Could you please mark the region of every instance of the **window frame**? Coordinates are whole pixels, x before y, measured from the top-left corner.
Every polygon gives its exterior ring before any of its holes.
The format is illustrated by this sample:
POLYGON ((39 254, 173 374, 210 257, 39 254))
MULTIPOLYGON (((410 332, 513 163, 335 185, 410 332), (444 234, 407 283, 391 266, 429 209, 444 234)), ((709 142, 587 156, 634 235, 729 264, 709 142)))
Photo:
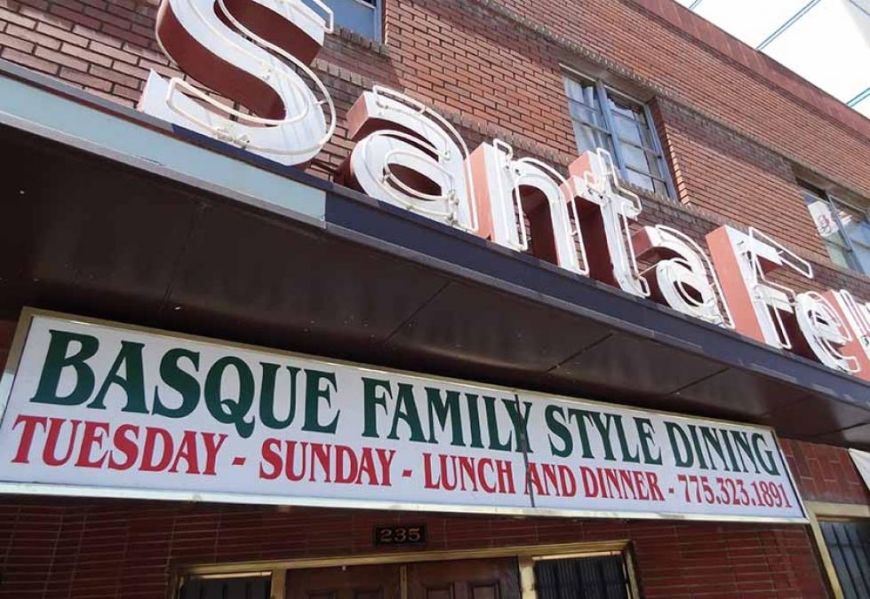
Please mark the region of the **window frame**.
POLYGON ((379 44, 384 43, 384 19, 383 4, 385 0, 372 0, 371 2, 364 0, 341 0, 345 4, 358 4, 372 10, 374 23, 373 36, 369 36, 339 23, 337 17, 338 8, 335 8, 335 4, 330 5, 333 11, 333 17, 337 26, 379 44))
MULTIPOLYGON (((591 107, 583 101, 570 96, 566 88, 565 96, 569 103, 568 115, 573 127, 579 122, 581 126, 593 128, 598 133, 607 137, 613 150, 614 163, 619 172, 620 179, 642 189, 647 188, 630 182, 628 171, 664 184, 668 197, 673 200, 677 199, 676 191, 665 152, 648 103, 639 100, 630 94, 614 88, 606 83, 603 79, 589 76, 563 65, 563 78, 572 80, 577 83, 586 83, 594 86, 598 107, 591 107), (620 117, 613 112, 610 106, 611 98, 621 99, 630 103, 641 109, 646 125, 651 134, 652 147, 636 144, 620 137, 616 125, 616 119, 620 117), (626 164, 622 143, 638 149, 647 155, 654 154, 658 169, 662 176, 658 176, 651 172, 642 172, 626 164), (607 130, 603 129, 599 126, 574 117, 570 109, 570 103, 580 104, 587 110, 596 110, 600 113, 607 130)), ((579 151, 577 136, 575 131, 575 145, 579 151)), ((654 190, 647 190, 651 193, 660 194, 654 190)))
POLYGON ((520 558, 519 565, 522 588, 535 588, 535 599, 540 599, 537 591, 538 587, 535 578, 535 564, 544 561, 552 561, 582 559, 604 557, 619 558, 623 571, 625 582, 626 596, 630 599, 641 599, 641 594, 633 556, 630 545, 626 545, 621 551, 607 551, 567 554, 554 554, 540 555, 529 558, 520 558))
POLYGON ((870 521, 870 506, 862 504, 844 504, 807 501, 805 505, 810 522, 810 526, 815 543, 815 548, 821 560, 827 583, 834 599, 845 599, 845 595, 835 568, 834 563, 822 530, 820 523, 829 521, 838 522, 865 522, 870 521))
MULTIPOLYGON (((838 206, 854 211, 863 216, 865 222, 870 224, 870 208, 857 206, 807 182, 798 179, 799 185, 805 197, 809 194, 822 201, 826 202, 838 230, 839 235, 843 238, 849 264, 848 270, 861 274, 870 275, 870 268, 865 270, 858 258, 856 250, 856 244, 866 249, 870 254, 870 243, 863 243, 852 239, 843 224, 838 206)), ((826 240, 817 230, 819 237, 825 244, 834 243, 826 240)), ((835 244, 842 247, 840 243, 835 244)))

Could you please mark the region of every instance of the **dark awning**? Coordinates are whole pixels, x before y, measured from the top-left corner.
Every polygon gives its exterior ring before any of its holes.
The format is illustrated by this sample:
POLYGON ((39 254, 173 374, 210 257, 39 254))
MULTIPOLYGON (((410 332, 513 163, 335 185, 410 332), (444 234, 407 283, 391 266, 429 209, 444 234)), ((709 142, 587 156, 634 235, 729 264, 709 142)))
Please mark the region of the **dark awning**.
POLYGON ((775 350, 592 281, 290 169, 281 168, 124 109, 4 63, 0 68, 0 198, 3 227, 0 237, 0 318, 11 320, 26 305, 380 365, 665 410, 770 424, 785 436, 870 448, 870 385, 794 355, 775 350))

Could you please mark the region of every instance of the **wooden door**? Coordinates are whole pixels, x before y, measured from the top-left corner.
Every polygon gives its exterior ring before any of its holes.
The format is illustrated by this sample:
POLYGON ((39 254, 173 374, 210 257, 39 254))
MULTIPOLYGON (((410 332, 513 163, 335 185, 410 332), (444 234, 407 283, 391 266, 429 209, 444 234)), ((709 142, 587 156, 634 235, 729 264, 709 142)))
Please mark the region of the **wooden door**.
POLYGON ((499 558, 501 559, 469 560, 412 564, 407 566, 408 599, 519 599, 520 591, 517 558, 499 558))
POLYGON ((285 583, 286 599, 400 599, 400 567, 396 565, 376 565, 374 566, 354 566, 300 570, 287 570, 285 583))

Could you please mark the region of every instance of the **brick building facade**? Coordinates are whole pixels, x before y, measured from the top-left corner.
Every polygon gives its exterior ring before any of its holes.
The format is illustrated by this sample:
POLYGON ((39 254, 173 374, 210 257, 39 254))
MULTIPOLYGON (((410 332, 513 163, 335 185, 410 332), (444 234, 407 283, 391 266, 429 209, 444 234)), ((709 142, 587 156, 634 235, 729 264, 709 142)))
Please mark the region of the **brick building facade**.
MULTIPOLYGON (((332 181, 356 144, 348 138, 347 112, 362 93, 377 84, 399 90, 432 108, 455 126, 471 149, 492 138, 510 142, 518 155, 536 158, 564 173, 579 152, 564 85, 576 72, 649 107, 675 197, 634 186, 645 207, 635 226, 662 224, 678 229, 703 246, 706 235, 722 225, 759 228, 812 264, 813 280, 777 271, 773 279, 803 292, 845 288, 866 302, 870 297, 868 275, 834 263, 807 207, 806 185, 866 209, 870 196, 870 121, 670 0, 382 0, 383 40, 373 40, 343 27, 328 37, 313 65, 337 105, 338 125, 335 135, 306 170, 317 179, 332 181)), ((191 566, 375 555, 371 527, 388 524, 426 524, 429 537, 424 551, 449 552, 507 547, 629 540, 641 596, 651 598, 814 598, 851 596, 828 577, 829 560, 809 525, 527 518, 301 508, 256 507, 113 499, 61 498, 7 495, 0 498, 0 597, 167 597, 177 576, 191 566)), ((167 77, 186 77, 159 48, 154 32, 158 5, 150 0, 0 0, 0 59, 50 77, 100 100, 103 113, 137 107, 151 69, 167 77)), ((870 420, 852 412, 828 429, 808 430, 799 410, 808 399, 800 393, 778 408, 775 399, 751 412, 709 403, 673 410, 775 426, 802 498, 818 509, 812 520, 870 514, 870 495, 850 457, 849 430, 870 420), (794 410, 790 427, 782 430, 778 423, 794 410)), ((211 308, 207 284, 196 320, 141 319, 142 324, 402 368, 414 363, 400 355, 318 343, 302 334, 267 333, 268 323, 238 333, 211 308)), ((65 301, 42 291, 11 298, 0 316, 0 362, 5 362, 12 343, 18 309, 26 305, 127 321, 135 318, 136 294, 118 293, 115 307, 91 306, 83 297, 65 301)), ((442 346, 431 366, 433 374, 470 377, 472 371, 451 360, 442 346)), ((488 382, 522 385, 523 374, 507 367, 481 375, 488 382)), ((567 386, 533 377, 524 387, 568 392, 567 386)), ((573 395, 609 399, 600 385, 574 387, 573 395)), ((618 400, 643 405, 644 399, 624 392, 618 400)), ((849 409, 858 411, 870 398, 857 396, 849 409)), ((37 278, 10 265, 11 277, 37 278)), ((806 419, 817 419, 820 408, 807 409, 806 419)))

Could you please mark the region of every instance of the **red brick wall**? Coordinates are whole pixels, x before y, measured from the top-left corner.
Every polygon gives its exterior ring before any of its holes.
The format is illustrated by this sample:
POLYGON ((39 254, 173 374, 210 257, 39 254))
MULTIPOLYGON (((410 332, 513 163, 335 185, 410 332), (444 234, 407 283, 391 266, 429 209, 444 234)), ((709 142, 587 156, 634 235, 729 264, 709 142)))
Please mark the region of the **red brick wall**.
MULTIPOLYGON (((642 223, 670 224, 698 239, 719 224, 755 225, 784 240, 821 265, 815 285, 793 282, 797 287, 845 287, 870 300, 870 280, 830 267, 794 180, 792 162, 870 198, 870 123, 668 0, 540 0, 385 0, 387 44, 379 47, 346 33, 331 37, 315 65, 335 98, 341 118, 363 90, 378 82, 405 91, 432 104, 460 128, 470 147, 493 136, 511 141, 522 155, 534 155, 564 168, 574 156, 574 140, 565 104, 560 62, 583 70, 606 71, 656 98, 657 120, 683 204, 648 197, 642 223)), ((125 502, 0 499, 0 597, 162 597, 173 567, 185 564, 370 552, 371 525, 400 521, 428 522, 432 550, 628 538, 634 541, 646 597, 807 597, 825 597, 821 576, 805 528, 681 523, 496 519, 303 510, 282 513, 273 509, 125 502)), ((169 76, 178 75, 158 49, 152 34, 156 3, 152 0, 0 0, 0 56, 131 107, 139 98, 149 68, 169 76)), ((870 504, 870 497, 843 449, 786 441, 783 447, 806 500, 870 504)), ((351 149, 342 120, 334 140, 311 169, 328 177, 351 149)), ((7 347, 14 324, 0 323, 0 348, 7 347)))
MULTIPOLYGON (((836 101, 723 34, 669 0, 577 0, 528 3, 511 0, 385 0, 386 46, 377 45, 345 32, 330 38, 315 65, 335 98, 341 117, 336 137, 311 169, 328 177, 353 146, 345 138, 344 112, 363 90, 376 83, 401 89, 435 106, 460 127, 472 148, 480 141, 498 136, 515 144, 520 155, 535 155, 563 168, 574 158, 575 148, 562 82, 561 63, 599 74, 605 71, 637 88, 637 94, 656 98, 660 130, 671 160, 681 201, 743 226, 754 225, 783 240, 814 261, 830 264, 794 181, 793 162, 870 199, 870 175, 864 166, 870 159, 870 122, 841 107, 836 101)), ((0 56, 132 107, 139 97, 149 68, 168 76, 178 74, 158 50, 152 31, 157 0, 0 0, 0 56)), ((682 218, 673 225, 689 229, 682 218)))
POLYGON ((156 599, 164 597, 174 568, 186 565, 372 553, 372 526, 399 523, 427 524, 429 539, 426 550, 447 550, 623 539, 633 540, 640 580, 647 599, 719 598, 724 599, 819 599, 827 596, 807 530, 800 526, 766 526, 633 521, 629 522, 499 518, 302 509, 283 512, 270 508, 73 500, 8 499, 0 501, 0 597, 37 599, 72 598, 156 599))
POLYGON ((788 461, 791 472, 805 501, 812 501, 870 505, 870 492, 857 470, 847 450, 838 447, 787 440, 782 440, 783 451, 788 461))

